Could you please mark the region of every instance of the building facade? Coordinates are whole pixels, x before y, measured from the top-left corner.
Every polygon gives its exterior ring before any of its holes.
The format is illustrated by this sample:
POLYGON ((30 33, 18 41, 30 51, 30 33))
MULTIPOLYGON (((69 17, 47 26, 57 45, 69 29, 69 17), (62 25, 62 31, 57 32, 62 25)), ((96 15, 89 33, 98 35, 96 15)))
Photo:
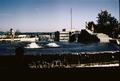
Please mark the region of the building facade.
POLYGON ((77 37, 80 32, 80 31, 74 29, 70 30, 63 29, 60 33, 59 38, 61 39, 58 39, 62 42, 72 42, 76 41, 78 37, 77 37))

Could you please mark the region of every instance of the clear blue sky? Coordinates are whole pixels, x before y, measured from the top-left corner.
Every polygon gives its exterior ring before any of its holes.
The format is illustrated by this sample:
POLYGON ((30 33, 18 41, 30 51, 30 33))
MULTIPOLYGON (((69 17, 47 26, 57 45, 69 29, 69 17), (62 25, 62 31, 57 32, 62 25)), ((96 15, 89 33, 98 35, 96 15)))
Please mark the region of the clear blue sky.
POLYGON ((118 19, 119 15, 119 0, 0 0, 0 31, 7 31, 11 28, 14 28, 15 30, 19 30, 23 32, 30 32, 28 31, 35 32, 39 32, 43 31, 44 32, 61 30, 64 28, 70 29, 70 8, 72 8, 73 12, 73 28, 81 30, 80 29, 86 28, 85 27, 85 22, 92 21, 96 22, 97 18, 96 19, 98 12, 99 14, 100 10, 108 10, 109 13, 111 13, 111 15, 118 19))

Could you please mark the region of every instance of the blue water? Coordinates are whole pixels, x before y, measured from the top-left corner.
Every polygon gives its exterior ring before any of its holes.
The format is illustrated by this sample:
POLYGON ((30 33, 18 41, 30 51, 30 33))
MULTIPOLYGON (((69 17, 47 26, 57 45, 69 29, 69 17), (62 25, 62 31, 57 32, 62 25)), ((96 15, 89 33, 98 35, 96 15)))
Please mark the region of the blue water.
MULTIPOLYGON (((85 43, 87 44, 79 43, 75 43, 59 42, 55 42, 59 45, 61 46, 58 48, 41 48, 29 49, 25 48, 24 51, 25 49, 25 55, 33 55, 48 54, 65 54, 72 53, 87 52, 94 52, 109 51, 116 51, 120 50, 120 47, 114 44, 108 43, 85 43)), ((0 55, 15 55, 15 48, 22 46, 23 47, 28 46, 26 45, 30 43, 26 42, 16 42, 12 43, 10 42, 4 43, 0 42, 0 55)), ((37 42, 38 45, 43 46, 49 43, 47 42, 37 42)))

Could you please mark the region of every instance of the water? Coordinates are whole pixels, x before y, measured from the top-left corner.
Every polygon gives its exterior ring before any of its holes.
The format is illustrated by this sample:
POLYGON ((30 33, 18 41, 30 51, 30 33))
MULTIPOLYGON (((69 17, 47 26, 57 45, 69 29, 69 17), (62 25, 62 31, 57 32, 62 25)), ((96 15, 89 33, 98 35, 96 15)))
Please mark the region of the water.
MULTIPOLYGON (((55 42, 59 45, 61 46, 58 48, 48 48, 44 47, 47 43, 48 45, 48 42, 37 42, 38 45, 43 47, 44 48, 31 48, 29 49, 25 48, 25 55, 33 55, 48 54, 65 54, 72 53, 87 52, 94 52, 109 51, 116 51, 120 50, 120 47, 114 44, 108 43, 88 43, 84 44, 80 43, 75 43, 59 42, 55 42)), ((19 47, 20 46, 25 47, 29 44, 31 43, 27 42, 16 42, 12 43, 10 42, 4 43, 0 42, 0 55, 15 55, 15 48, 19 47)))

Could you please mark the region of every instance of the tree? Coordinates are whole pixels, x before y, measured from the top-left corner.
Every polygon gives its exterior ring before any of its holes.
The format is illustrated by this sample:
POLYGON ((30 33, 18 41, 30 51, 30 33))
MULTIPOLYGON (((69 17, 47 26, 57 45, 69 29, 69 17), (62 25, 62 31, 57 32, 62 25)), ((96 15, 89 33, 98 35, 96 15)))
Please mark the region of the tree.
POLYGON ((6 38, 10 38, 10 36, 11 36, 9 31, 7 31, 3 34, 6 35, 6 38))
POLYGON ((88 22, 86 28, 94 32, 96 31, 93 29, 96 29, 96 26, 94 22, 93 21, 89 21, 91 22, 88 22))
POLYGON ((98 17, 96 18, 98 18, 97 22, 98 22, 96 30, 96 32, 103 33, 104 33, 110 36, 111 37, 113 37, 114 34, 114 37, 117 37, 118 26, 118 22, 116 18, 111 16, 112 15, 108 13, 106 9, 105 11, 101 11, 101 13, 98 13, 98 17))
POLYGON ((60 32, 58 30, 57 32, 56 30, 55 35, 54 41, 59 41, 60 37, 59 39, 60 32))
POLYGON ((17 36, 20 35, 21 32, 18 30, 16 30, 15 35, 15 37, 19 37, 17 36))

